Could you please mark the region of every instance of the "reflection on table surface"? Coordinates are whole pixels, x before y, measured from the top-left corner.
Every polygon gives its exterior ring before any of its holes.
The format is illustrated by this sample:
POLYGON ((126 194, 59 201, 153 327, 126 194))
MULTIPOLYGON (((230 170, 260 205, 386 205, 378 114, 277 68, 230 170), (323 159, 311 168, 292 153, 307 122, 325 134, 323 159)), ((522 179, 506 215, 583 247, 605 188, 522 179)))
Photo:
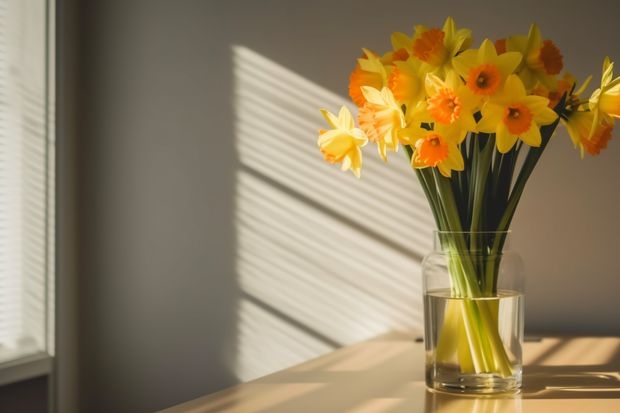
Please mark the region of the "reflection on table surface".
POLYGON ((394 333, 338 350, 311 361, 227 390, 200 398, 162 411, 166 413, 186 412, 191 413, 246 413, 250 412, 273 413, 337 412, 342 413, 399 413, 434 412, 447 413, 478 412, 482 413, 591 412, 620 412, 620 337, 548 338, 526 342, 524 346, 524 387, 520 394, 478 397, 457 395, 428 391, 424 384, 424 346, 410 335, 394 333))

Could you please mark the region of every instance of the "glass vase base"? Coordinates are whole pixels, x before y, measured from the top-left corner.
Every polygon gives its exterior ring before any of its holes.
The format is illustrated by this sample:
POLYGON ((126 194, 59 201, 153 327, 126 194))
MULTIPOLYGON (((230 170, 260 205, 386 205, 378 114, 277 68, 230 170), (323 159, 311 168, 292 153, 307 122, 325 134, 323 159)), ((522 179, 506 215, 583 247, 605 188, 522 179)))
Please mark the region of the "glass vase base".
POLYGON ((502 377, 498 375, 489 373, 463 374, 456 368, 445 367, 439 370, 428 368, 426 372, 426 384, 429 389, 443 392, 465 394, 479 395, 490 394, 499 394, 503 393, 512 394, 520 392, 522 384, 522 377, 520 371, 508 377, 502 377))

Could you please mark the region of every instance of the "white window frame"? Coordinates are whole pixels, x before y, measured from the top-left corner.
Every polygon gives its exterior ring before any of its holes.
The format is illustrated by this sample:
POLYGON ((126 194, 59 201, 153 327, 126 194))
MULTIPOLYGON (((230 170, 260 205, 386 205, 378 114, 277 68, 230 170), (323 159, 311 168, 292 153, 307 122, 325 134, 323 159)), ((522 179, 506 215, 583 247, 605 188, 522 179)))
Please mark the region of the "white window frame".
POLYGON ((5 327, 12 319, 21 320, 13 330, 19 331, 18 339, 5 333, 0 349, 0 386, 14 382, 51 373, 54 353, 54 329, 55 207, 55 116, 54 112, 55 88, 55 0, 0 0, 0 18, 5 19, 0 42, 12 44, 0 44, 5 49, 0 70, 4 84, 0 96, 9 102, 0 108, 0 128, 6 128, 5 137, 0 136, 0 141, 19 148, 15 155, 0 156, 0 162, 13 164, 16 157, 21 159, 14 164, 25 163, 16 176, 0 177, 0 185, 5 180, 13 191, 4 198, 12 197, 9 205, 19 204, 21 206, 6 208, 10 211, 18 211, 16 215, 3 213, 6 222, 26 221, 37 215, 36 229, 30 232, 25 224, 14 225, 17 229, 10 234, 0 235, 0 242, 4 241, 11 245, 17 245, 15 264, 4 273, 4 285, 13 288, 2 298, 7 303, 9 311, 5 310, 5 327), (43 168, 36 184, 40 192, 36 197, 40 200, 35 211, 29 203, 29 195, 24 193, 32 168, 43 168), (29 157, 27 145, 33 142, 39 145, 35 150, 39 152, 34 167, 29 157), (30 241, 36 236, 36 248, 31 250, 21 246, 27 236, 30 241), (28 104, 33 101, 39 103, 38 113, 29 111, 28 104), (31 343, 24 347, 19 340, 23 339, 31 343), (25 118, 34 119, 32 124, 26 125, 25 118), (29 89, 30 82, 41 87, 29 89), (31 135, 26 130, 36 129, 31 135), (27 298, 36 292, 36 298, 27 298))

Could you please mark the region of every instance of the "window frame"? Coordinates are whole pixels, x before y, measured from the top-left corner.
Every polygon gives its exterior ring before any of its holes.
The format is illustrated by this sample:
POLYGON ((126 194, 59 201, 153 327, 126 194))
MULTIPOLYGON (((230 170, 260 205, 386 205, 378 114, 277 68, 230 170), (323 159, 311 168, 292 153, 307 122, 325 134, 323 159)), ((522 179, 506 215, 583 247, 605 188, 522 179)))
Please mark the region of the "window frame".
POLYGON ((56 154, 55 124, 56 64, 56 39, 55 30, 56 0, 40 0, 43 11, 44 54, 43 59, 44 88, 43 97, 44 106, 42 115, 44 142, 44 196, 45 202, 43 243, 44 255, 44 295, 41 300, 44 321, 43 344, 42 349, 27 353, 16 352, 15 358, 0 362, 0 386, 6 385, 28 379, 51 374, 53 369, 55 349, 55 268, 56 244, 55 240, 56 218, 55 194, 56 182, 55 164, 56 154))

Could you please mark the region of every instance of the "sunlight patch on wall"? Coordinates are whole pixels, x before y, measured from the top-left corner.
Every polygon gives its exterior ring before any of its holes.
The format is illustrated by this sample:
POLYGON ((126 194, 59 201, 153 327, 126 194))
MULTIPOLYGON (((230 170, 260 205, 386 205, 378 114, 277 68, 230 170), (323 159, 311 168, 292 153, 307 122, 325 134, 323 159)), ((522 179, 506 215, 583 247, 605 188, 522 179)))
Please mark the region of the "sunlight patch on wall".
POLYGON ((318 108, 324 107, 333 112, 349 102, 251 50, 241 46, 233 46, 235 84, 234 99, 236 142, 240 165, 237 175, 236 203, 237 273, 242 294, 239 310, 237 374, 244 381, 296 364, 337 347, 372 337, 390 330, 422 330, 421 282, 419 268, 421 258, 431 247, 432 217, 421 189, 403 154, 392 154, 386 166, 371 146, 365 148, 362 176, 360 180, 324 162, 316 144, 318 129, 326 126, 318 108))

